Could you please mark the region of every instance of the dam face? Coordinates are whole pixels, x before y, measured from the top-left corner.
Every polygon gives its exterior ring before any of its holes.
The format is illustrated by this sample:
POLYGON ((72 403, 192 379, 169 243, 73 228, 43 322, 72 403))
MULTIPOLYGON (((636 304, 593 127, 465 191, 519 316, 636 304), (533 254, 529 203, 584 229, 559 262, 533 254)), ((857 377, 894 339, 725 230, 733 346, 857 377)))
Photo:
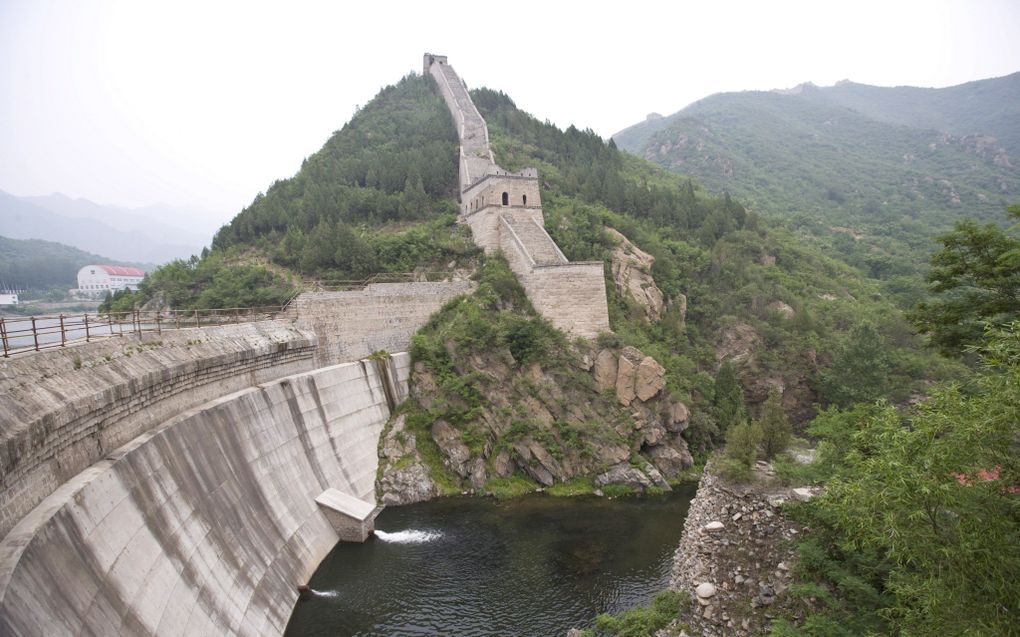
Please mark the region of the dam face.
POLYGON ((390 414, 390 401, 406 397, 409 356, 400 353, 381 366, 375 360, 354 362, 292 375, 230 394, 181 413, 138 437, 59 487, 13 529, 0 547, 0 635, 143 634, 178 635, 283 634, 297 596, 296 584, 304 583, 337 541, 337 534, 315 502, 316 495, 331 487, 373 502, 379 435, 390 414))
POLYGON ((278 320, 178 330, 102 340, 0 360, 0 635, 282 635, 297 598, 296 586, 305 583, 339 537, 316 498, 331 489, 373 504, 380 434, 394 406, 407 396, 409 356, 403 353, 357 361, 379 350, 405 352, 415 331, 449 300, 474 289, 471 281, 453 280, 433 283, 374 284, 344 293, 303 293, 278 320))

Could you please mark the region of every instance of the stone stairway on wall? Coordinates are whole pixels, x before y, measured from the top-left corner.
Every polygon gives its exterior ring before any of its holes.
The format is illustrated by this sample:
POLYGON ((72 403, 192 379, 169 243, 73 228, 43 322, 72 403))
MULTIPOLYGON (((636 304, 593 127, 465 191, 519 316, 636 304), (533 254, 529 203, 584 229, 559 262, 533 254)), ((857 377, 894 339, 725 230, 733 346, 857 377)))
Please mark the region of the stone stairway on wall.
POLYGON ((521 244, 527 255, 535 265, 541 266, 562 264, 569 263, 566 258, 544 228, 532 220, 518 221, 504 217, 503 220, 512 231, 521 244))
POLYGON ((423 72, 433 76, 457 126, 460 143, 460 170, 461 220, 471 227, 475 243, 489 252, 502 249, 506 255, 511 267, 536 309, 559 329, 586 337, 610 330, 603 262, 570 263, 545 230, 537 170, 527 168, 514 174, 496 165, 491 152, 486 124, 474 104, 465 86, 444 56, 425 54, 423 72))

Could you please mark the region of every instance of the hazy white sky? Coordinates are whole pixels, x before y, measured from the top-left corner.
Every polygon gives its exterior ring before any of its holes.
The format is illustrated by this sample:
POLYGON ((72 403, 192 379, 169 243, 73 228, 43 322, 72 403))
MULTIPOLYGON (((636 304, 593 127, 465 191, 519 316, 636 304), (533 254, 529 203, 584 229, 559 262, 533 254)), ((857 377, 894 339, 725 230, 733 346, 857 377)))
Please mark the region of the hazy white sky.
POLYGON ((106 203, 133 207, 159 202, 210 209, 226 221, 276 179, 287 177, 382 86, 420 69, 422 52, 443 53, 471 87, 483 85, 506 91, 524 110, 562 126, 573 124, 608 136, 656 111, 667 115, 702 97, 720 91, 785 88, 808 80, 824 86, 845 78, 876 85, 946 86, 1020 71, 1020 3, 1016 0, 900 0, 699 2, 436 2, 270 2, 203 0, 0 0, 0 189, 22 196, 58 192, 106 203))

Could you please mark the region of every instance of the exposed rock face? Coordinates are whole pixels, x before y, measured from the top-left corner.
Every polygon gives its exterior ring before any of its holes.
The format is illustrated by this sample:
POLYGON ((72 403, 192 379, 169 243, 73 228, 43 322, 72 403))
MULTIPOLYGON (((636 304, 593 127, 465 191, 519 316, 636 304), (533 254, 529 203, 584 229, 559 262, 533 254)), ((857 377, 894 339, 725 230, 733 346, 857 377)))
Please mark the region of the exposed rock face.
POLYGON ((768 308, 774 311, 786 319, 791 319, 795 317, 796 313, 792 306, 782 301, 777 300, 768 304, 768 308))
POLYGON ((431 429, 431 436, 443 454, 445 464, 455 473, 467 478, 470 472, 467 465, 471 458, 471 451, 461 440, 459 431, 444 421, 440 420, 434 423, 431 429))
POLYGON ((681 471, 693 465, 693 459, 685 444, 672 446, 664 445, 651 446, 647 449, 646 454, 659 471, 668 479, 676 479, 681 471))
MULTIPOLYGON (((634 347, 591 349, 580 346, 569 368, 545 368, 537 362, 521 367, 506 350, 496 348, 460 355, 452 341, 447 347, 459 375, 472 379, 470 391, 443 393, 437 378, 422 361, 415 364, 411 391, 420 407, 452 415, 448 418, 438 416, 417 433, 419 438, 427 436, 437 445, 444 467, 461 480, 461 488, 485 491, 487 481, 519 474, 547 487, 580 476, 597 476, 596 486, 623 485, 639 492, 651 487, 664 489, 694 462, 681 433, 691 420, 688 408, 667 391, 664 366, 634 347), (471 405, 472 420, 463 424, 466 405, 471 405), (585 370, 589 377, 578 379, 577 370, 585 370)), ((402 420, 384 440, 381 453, 386 459, 379 485, 386 502, 401 503, 435 493, 436 484, 422 483, 414 437, 404 433, 402 420)))
POLYGON ((716 360, 721 361, 728 360, 737 364, 751 361, 754 353, 761 341, 761 337, 753 327, 745 323, 736 323, 720 330, 717 341, 716 352, 716 360))
POLYGON ((664 297, 651 276, 651 271, 655 258, 639 249, 622 234, 611 228, 606 228, 606 232, 617 244, 611 256, 611 268, 617 293, 625 298, 630 297, 644 308, 646 320, 650 322, 658 321, 661 317, 664 305, 664 297))
POLYGON ((642 401, 646 401, 652 398, 660 392, 665 387, 665 368, 651 357, 646 355, 637 368, 635 383, 635 390, 637 398, 642 401))
MULTIPOLYGON (((656 396, 665 387, 665 369, 656 361, 633 347, 623 347, 620 353, 617 365, 617 375, 615 383, 618 401, 623 405, 628 406, 636 399, 645 402, 656 396)), ((602 357, 607 350, 603 350, 598 356, 602 357)))
POLYGON ((402 505, 428 500, 437 495, 438 489, 417 451, 415 434, 406 431, 405 417, 402 413, 396 418, 383 439, 380 455, 381 475, 375 488, 383 505, 402 505))

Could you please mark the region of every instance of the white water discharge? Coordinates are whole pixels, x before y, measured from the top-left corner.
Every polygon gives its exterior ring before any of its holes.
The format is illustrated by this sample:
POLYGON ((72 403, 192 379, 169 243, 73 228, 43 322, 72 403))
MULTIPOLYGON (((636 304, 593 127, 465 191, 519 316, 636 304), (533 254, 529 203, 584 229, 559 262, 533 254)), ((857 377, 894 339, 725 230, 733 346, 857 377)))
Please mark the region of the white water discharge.
POLYGON ((314 595, 319 597, 330 598, 335 598, 339 597, 339 592, 334 590, 335 591, 319 591, 314 589, 310 589, 310 592, 314 595))
POLYGON ((375 532, 376 537, 385 542, 405 544, 421 544, 433 541, 442 537, 442 533, 438 531, 433 531, 412 529, 402 531, 392 532, 388 532, 377 530, 375 532))

